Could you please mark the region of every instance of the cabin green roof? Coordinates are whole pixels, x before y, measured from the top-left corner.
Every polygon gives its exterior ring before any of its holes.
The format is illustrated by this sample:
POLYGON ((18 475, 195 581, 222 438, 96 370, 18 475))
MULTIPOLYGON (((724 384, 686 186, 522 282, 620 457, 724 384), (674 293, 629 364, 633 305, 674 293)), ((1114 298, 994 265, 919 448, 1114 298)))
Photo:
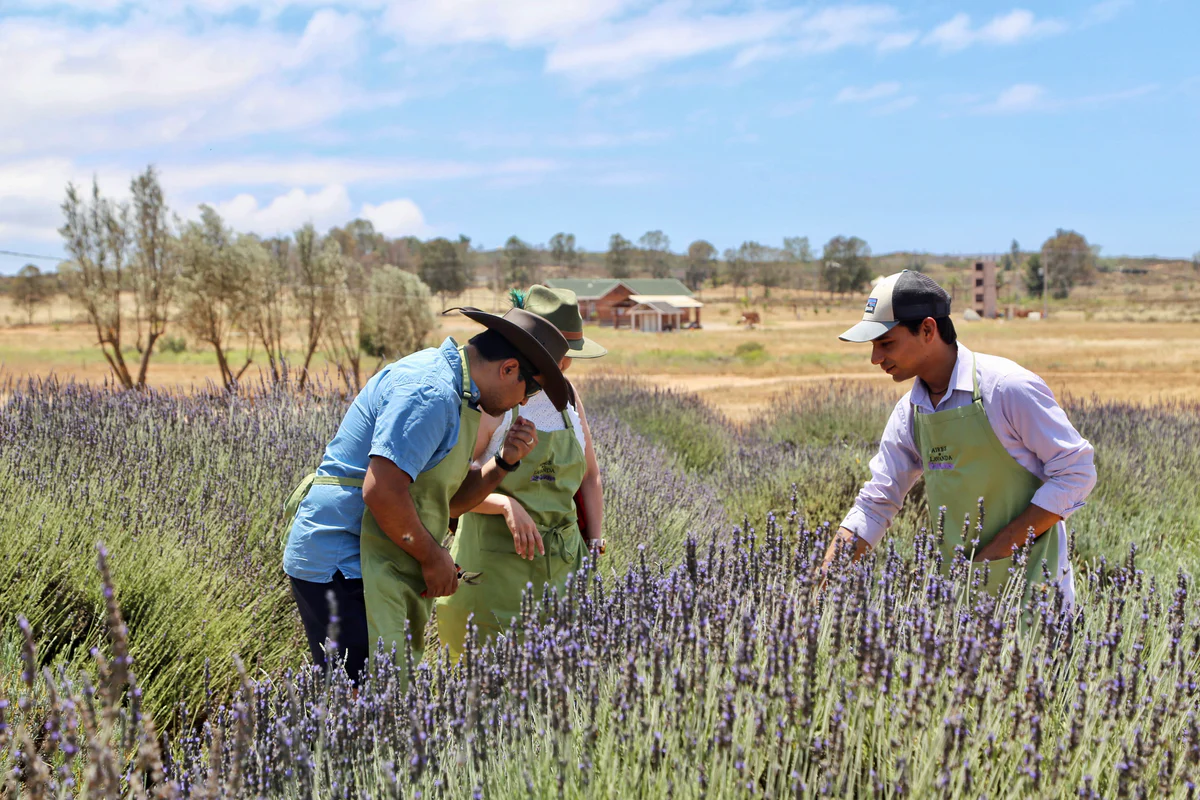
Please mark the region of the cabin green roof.
POLYGON ((547 286, 573 291, 579 298, 597 298, 603 296, 622 284, 630 288, 633 294, 659 296, 693 296, 692 292, 681 281, 674 279, 553 279, 545 281, 547 286))

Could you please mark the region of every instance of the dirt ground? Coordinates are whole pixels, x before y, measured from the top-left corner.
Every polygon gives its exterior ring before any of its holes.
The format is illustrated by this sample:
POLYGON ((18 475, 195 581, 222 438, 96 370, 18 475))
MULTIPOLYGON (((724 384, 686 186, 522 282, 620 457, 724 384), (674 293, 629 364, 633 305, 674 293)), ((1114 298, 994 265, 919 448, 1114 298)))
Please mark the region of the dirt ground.
MULTIPOLYGON (((815 312, 803 310, 798 320, 790 310, 768 315, 763 326, 751 331, 732 324, 734 307, 724 314, 720 303, 705 311, 705 330, 654 334, 589 327, 586 334, 610 348, 608 357, 590 362, 575 361, 573 375, 599 372, 634 375, 655 385, 696 392, 735 419, 749 422, 777 394, 795 386, 831 381, 868 381, 893 388, 897 395, 905 391, 869 363, 867 347, 839 342, 836 336, 859 316, 849 309, 815 312)), ((1200 322, 1135 322, 1086 320, 1082 314, 1064 313, 1048 321, 957 322, 961 340, 976 350, 1012 358, 1043 376, 1056 394, 1099 397, 1141 403, 1200 399, 1200 322)), ((105 381, 110 371, 88 327, 63 316, 53 323, 0 327, 0 375, 11 378, 48 375, 94 382, 105 381)), ((152 386, 186 389, 220 379, 213 355, 191 342, 183 353, 155 353, 148 379, 152 386)), ((452 335, 462 342, 478 329, 460 317, 441 319, 438 336, 452 335)), ((254 377, 265 360, 260 349, 247 375, 254 377)), ((319 374, 329 367, 319 354, 313 365, 319 374)), ((136 364, 137 354, 131 348, 125 357, 136 364)))

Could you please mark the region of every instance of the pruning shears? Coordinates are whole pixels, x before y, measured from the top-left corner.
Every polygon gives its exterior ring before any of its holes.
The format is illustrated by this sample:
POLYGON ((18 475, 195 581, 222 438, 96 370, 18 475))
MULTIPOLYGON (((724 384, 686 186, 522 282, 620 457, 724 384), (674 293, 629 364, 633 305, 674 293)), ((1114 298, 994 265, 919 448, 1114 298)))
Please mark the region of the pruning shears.
MULTIPOLYGON (((461 583, 474 586, 480 583, 484 573, 481 571, 464 571, 456 562, 455 566, 457 571, 457 580, 461 583)), ((450 531, 444 539, 441 546, 448 550, 454 538, 454 532, 450 531)), ((421 597, 426 597, 426 591, 421 591, 421 597)))

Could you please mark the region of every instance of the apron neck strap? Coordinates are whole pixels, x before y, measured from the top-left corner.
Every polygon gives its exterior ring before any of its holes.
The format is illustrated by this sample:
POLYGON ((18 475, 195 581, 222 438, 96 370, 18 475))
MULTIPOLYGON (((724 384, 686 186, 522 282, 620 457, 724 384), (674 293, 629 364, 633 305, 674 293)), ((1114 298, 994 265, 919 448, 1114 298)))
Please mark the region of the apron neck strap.
POLYGON ((569 406, 566 406, 561 412, 562 417, 564 421, 565 429, 568 430, 573 430, 574 426, 572 420, 568 411, 569 406))
POLYGON ((470 371, 469 360, 467 355, 465 346, 460 346, 457 348, 460 356, 462 371, 462 386, 461 390, 462 398, 468 401, 472 399, 470 371))
POLYGON ((976 362, 976 356, 974 352, 972 352, 972 362, 971 366, 973 382, 973 401, 980 401, 982 397, 976 362))

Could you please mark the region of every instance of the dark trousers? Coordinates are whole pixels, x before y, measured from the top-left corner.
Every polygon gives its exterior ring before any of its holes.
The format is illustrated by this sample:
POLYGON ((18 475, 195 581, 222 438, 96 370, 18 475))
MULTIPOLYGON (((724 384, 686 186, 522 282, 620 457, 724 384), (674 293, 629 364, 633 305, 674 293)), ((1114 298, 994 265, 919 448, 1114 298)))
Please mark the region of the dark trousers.
POLYGON ((369 652, 363 585, 362 579, 347 579, 338 571, 330 583, 317 583, 300 580, 289 576, 293 596, 296 602, 314 663, 323 666, 326 662, 325 644, 328 636, 330 613, 327 593, 332 592, 335 598, 339 628, 337 643, 340 657, 345 656, 345 667, 350 678, 357 683, 369 652))

